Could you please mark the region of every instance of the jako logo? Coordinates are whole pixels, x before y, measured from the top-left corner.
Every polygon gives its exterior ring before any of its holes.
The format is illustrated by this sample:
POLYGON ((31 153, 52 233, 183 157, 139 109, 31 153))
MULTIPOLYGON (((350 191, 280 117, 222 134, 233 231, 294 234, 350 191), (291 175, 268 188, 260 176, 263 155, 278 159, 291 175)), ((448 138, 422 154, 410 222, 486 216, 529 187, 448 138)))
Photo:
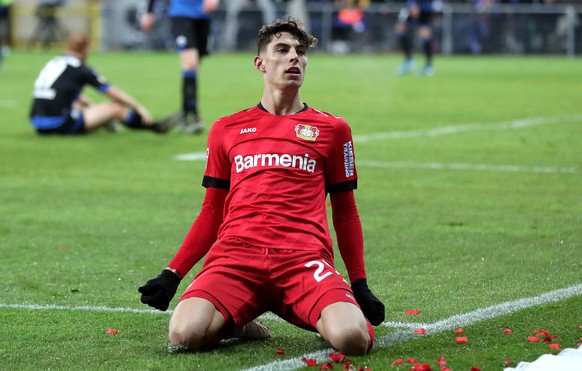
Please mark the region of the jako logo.
POLYGON ((257 130, 257 129, 253 127, 254 128, 245 128, 241 129, 239 134, 252 133, 256 132, 257 130))
POLYGON ((256 154, 247 156, 237 155, 234 158, 236 169, 236 173, 240 173, 244 170, 256 167, 273 167, 277 166, 298 168, 311 173, 314 173, 317 163, 315 159, 310 159, 308 154, 302 155, 304 156, 287 154, 256 154))

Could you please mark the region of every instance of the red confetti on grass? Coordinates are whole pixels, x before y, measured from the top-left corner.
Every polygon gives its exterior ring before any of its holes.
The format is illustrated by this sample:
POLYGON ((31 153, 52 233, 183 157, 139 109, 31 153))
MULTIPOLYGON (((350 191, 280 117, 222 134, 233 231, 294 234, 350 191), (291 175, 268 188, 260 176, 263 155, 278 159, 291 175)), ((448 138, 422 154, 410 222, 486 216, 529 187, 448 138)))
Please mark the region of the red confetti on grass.
POLYGON ((410 363, 412 364, 417 363, 416 359, 412 358, 407 358, 405 362, 410 363))
POLYGON ((330 362, 326 362, 321 365, 320 370, 332 370, 333 368, 333 364, 330 362))
POLYGON ((466 343, 468 342, 468 338, 466 337, 456 337, 456 342, 459 343, 466 343))
POLYGON ((423 335, 427 332, 426 331, 424 328, 419 328, 421 329, 416 329, 414 330, 414 334, 418 334, 423 335))
POLYGON ((473 366, 472 366, 470 370, 471 371, 481 371, 481 368, 473 366))
POLYGON ((510 360, 506 357, 504 363, 506 366, 510 366, 511 364, 510 360))
POLYGON ((535 336, 530 336, 526 339, 530 342, 539 342, 540 340, 540 338, 535 336))
POLYGON ((547 345, 549 346, 548 347, 552 349, 560 349, 561 347, 559 343, 551 343, 547 345))
POLYGON ((505 335, 511 335, 513 334, 512 330, 508 329, 504 329, 503 331, 505 335))
POLYGON ((406 309, 406 313, 410 315, 416 315, 420 314, 420 310, 414 309, 406 309))
POLYGON ((442 367, 442 366, 446 366, 447 362, 444 356, 442 356, 438 358, 436 362, 437 364, 438 365, 442 367))
POLYGON ((360 366, 358 370, 359 371, 373 371, 373 370, 368 368, 364 366, 360 366))
POLYGON ((391 361, 391 366, 402 365, 403 363, 402 359, 398 359, 396 360, 392 362, 391 361))
POLYGON ((117 334, 119 331, 115 329, 111 328, 108 328, 107 330, 107 334, 117 334))
POLYGON ((534 331, 534 335, 528 337, 528 341, 533 342, 537 342, 542 341, 546 343, 550 343, 555 339, 561 337, 558 335, 551 335, 549 331, 544 329, 535 329, 534 331))
POLYGON ((464 329, 460 328, 456 330, 455 329, 455 334, 458 334, 459 335, 464 333, 465 332, 464 329))
POLYGON ((451 369, 447 367, 443 367, 442 369, 441 367, 441 371, 453 371, 451 369))
POLYGON ((315 359, 307 358, 303 357, 301 360, 308 366, 310 367, 317 366, 317 361, 315 359))
POLYGON ((339 363, 344 362, 349 359, 344 355, 340 353, 332 353, 328 355, 331 360, 336 363, 339 363))
POLYGON ((416 363, 414 366, 413 371, 432 371, 430 364, 426 364, 416 363))
POLYGON ((281 349, 277 349, 276 351, 276 355, 284 355, 284 351, 281 349))

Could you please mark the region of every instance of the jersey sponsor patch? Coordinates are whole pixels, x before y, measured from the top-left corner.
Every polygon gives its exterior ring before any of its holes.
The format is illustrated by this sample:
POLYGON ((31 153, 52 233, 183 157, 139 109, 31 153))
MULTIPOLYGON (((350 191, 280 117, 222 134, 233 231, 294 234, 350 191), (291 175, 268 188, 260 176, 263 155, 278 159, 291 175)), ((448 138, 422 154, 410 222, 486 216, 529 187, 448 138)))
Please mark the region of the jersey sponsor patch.
POLYGON ((295 127, 296 136, 301 139, 307 140, 310 141, 315 141, 319 135, 319 129, 315 126, 303 124, 297 124, 295 127))
POLYGON ((344 143, 343 148, 344 162, 345 176, 348 177, 354 176, 354 161, 353 146, 351 141, 347 141, 349 142, 344 143))
POLYGON ((311 159, 308 154, 301 155, 281 154, 257 154, 253 155, 246 155, 248 156, 238 155, 234 156, 234 161, 236 173, 240 173, 244 170, 260 167, 289 167, 304 170, 310 173, 316 172, 315 171, 317 163, 315 159, 311 159))

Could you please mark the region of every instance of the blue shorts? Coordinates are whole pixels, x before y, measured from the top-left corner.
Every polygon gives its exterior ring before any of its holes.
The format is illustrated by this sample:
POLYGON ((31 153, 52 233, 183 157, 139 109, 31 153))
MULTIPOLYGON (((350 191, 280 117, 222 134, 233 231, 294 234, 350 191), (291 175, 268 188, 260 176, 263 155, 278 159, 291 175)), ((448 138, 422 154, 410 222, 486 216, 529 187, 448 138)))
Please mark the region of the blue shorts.
POLYGON ((420 10, 419 16, 416 19, 410 16, 408 17, 407 22, 410 26, 415 27, 419 27, 426 26, 430 27, 431 25, 432 20, 434 12, 432 11, 424 10, 420 10))
POLYGON ((177 49, 180 51, 187 49, 197 49, 200 57, 204 56, 209 54, 208 47, 208 40, 210 32, 210 19, 195 19, 183 17, 173 17, 171 20, 171 29, 177 49))
POLYGON ((84 123, 84 117, 82 113, 75 116, 78 117, 68 116, 63 118, 59 117, 42 117, 36 116, 31 118, 32 123, 36 129, 38 134, 48 135, 52 134, 63 135, 75 135, 86 134, 86 129, 84 123))

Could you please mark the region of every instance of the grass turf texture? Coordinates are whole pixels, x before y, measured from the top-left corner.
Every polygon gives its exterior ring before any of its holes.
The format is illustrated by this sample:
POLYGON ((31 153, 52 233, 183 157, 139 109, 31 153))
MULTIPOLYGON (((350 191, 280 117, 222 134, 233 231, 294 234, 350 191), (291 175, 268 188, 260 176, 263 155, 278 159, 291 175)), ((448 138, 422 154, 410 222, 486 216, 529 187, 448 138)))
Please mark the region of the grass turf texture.
MULTIPOLYGON (((358 162, 404 163, 399 167, 359 166, 359 189, 356 194, 365 234, 367 267, 371 288, 387 305, 387 321, 430 322, 497 304, 579 284, 582 258, 582 153, 580 146, 582 123, 579 118, 517 129, 499 129, 500 123, 514 120, 582 114, 580 104, 582 71, 577 60, 557 58, 437 57, 437 74, 430 78, 393 74, 401 58, 390 56, 332 56, 312 54, 302 98, 313 107, 346 117, 356 137, 375 133, 423 130, 477 123, 484 128, 438 136, 418 136, 355 142, 358 162), (413 166, 427 163, 566 168, 574 172, 559 173, 430 169, 413 166), (419 317, 405 314, 407 308, 421 309, 419 317)), ((155 275, 169 262, 199 209, 204 194, 200 183, 205 163, 174 161, 177 154, 205 151, 206 137, 171 133, 163 137, 145 132, 98 133, 87 137, 37 137, 26 120, 34 77, 52 54, 14 52, 0 68, 0 239, 2 304, 121 307, 143 309, 136 288, 155 275)), ((242 369, 301 356, 327 347, 312 334, 275 320, 265 320, 276 336, 267 342, 238 344, 195 355, 167 355, 166 348, 168 314, 115 313, 80 310, 38 310, 1 307, 0 361, 14 369, 242 369), (106 333, 108 327, 120 330, 115 336, 106 333), (285 350, 285 356, 274 355, 278 348, 285 350)), ((582 335, 580 314, 581 296, 465 326, 468 344, 455 344, 452 330, 377 349, 367 357, 353 357, 355 363, 376 370, 391 369, 392 360, 413 357, 436 368, 436 358, 445 355, 452 370, 467 370, 474 365, 486 370, 501 369, 506 356, 513 362, 534 359, 547 352, 559 352, 525 339, 540 327, 560 336, 561 347, 575 347, 582 335), (513 336, 503 336, 502 328, 513 329, 513 336)), ((93 54, 89 60, 111 81, 144 102, 157 118, 174 112, 179 106, 179 76, 177 56, 170 54, 109 54, 93 54)), ((200 76, 202 114, 208 125, 217 118, 258 103, 263 82, 253 67, 251 54, 223 54, 205 59, 200 76)), ((379 338, 399 329, 378 327, 379 338)), ((196 266, 178 290, 182 291, 201 265, 196 266)), ((339 259, 338 270, 346 272, 339 259)))

